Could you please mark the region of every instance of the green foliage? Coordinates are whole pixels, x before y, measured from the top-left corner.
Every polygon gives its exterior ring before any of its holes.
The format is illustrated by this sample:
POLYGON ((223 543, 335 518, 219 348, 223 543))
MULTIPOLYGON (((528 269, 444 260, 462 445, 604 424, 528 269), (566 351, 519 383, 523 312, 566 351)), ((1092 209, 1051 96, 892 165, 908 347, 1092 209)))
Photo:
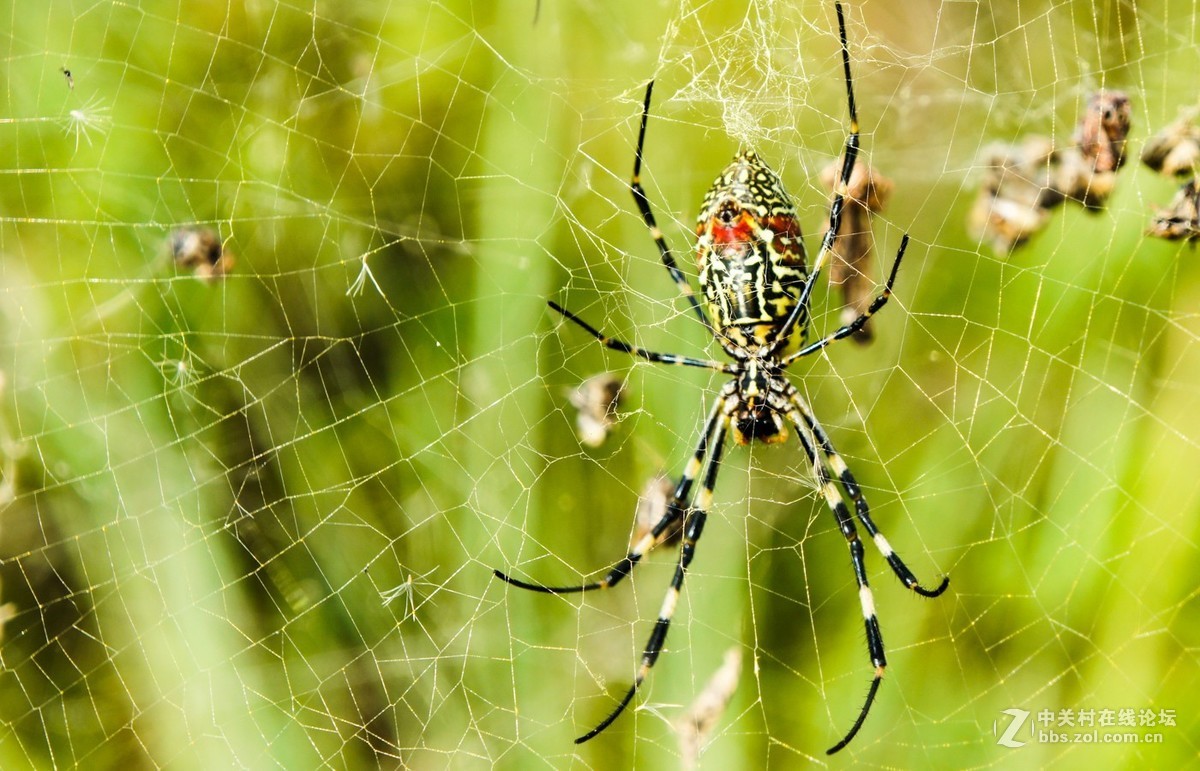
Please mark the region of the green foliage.
MULTIPOLYGON (((667 237, 688 267, 691 223, 702 192, 743 142, 757 146, 797 194, 811 254, 827 200, 815 177, 844 141, 845 107, 831 3, 550 3, 479 3, 453 0, 423 4, 8 4, 0 171, 0 503, 2 767, 161 765, 192 767, 678 766, 675 720, 734 645, 745 648, 743 679, 702 760, 713 767, 788 767, 815 760, 849 727, 871 675, 846 546, 815 493, 797 444, 731 450, 667 649, 637 703, 610 731, 578 749, 570 741, 606 713, 631 677, 673 563, 657 553, 618 591, 588 598, 524 594, 493 579, 493 566, 532 580, 568 582, 601 572, 623 553, 644 481, 683 466, 717 377, 629 362, 554 319, 544 302, 552 297, 600 327, 657 350, 720 357, 674 293, 626 188, 644 82, 657 77, 644 178, 667 237), (566 391, 606 368, 628 374, 631 398, 605 447, 580 446, 566 391), (212 228, 237 262, 226 278, 206 281, 171 263, 168 235, 179 226, 212 228)), ((1192 248, 1144 239, 1152 202, 1167 203, 1175 186, 1129 160, 1105 212, 1065 205, 1026 247, 998 256, 966 234, 982 146, 1039 132, 1067 141, 1090 90, 1125 88, 1135 99, 1132 150, 1198 97, 1190 3, 1152 1, 1133 8, 1028 0, 1011 4, 948 3, 937 9, 852 4, 850 39, 868 160, 896 182, 896 195, 875 227, 881 263, 909 230, 914 243, 870 348, 842 342, 792 372, 859 478, 890 541, 928 584, 949 573, 950 592, 932 601, 905 592, 867 546, 890 668, 873 713, 845 757, 886 766, 1181 765, 1196 758, 1200 424, 1200 277, 1192 248), (1162 744, 997 746, 994 726, 1009 709, 1175 709, 1162 744)), ((837 323, 836 295, 819 287, 814 325, 824 331, 837 323)))

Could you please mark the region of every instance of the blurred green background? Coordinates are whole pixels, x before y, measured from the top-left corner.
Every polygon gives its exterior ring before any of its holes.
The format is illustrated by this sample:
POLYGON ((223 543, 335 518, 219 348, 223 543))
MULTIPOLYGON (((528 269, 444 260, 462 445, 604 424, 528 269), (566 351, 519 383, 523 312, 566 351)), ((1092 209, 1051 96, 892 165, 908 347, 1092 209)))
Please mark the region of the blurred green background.
MULTIPOLYGON (((607 568, 625 550, 638 493, 653 474, 682 468, 717 376, 630 362, 559 322, 544 304, 551 297, 608 330, 659 350, 719 357, 674 292, 626 189, 644 83, 658 79, 646 157, 646 185, 668 237, 689 269, 690 227, 702 193, 743 141, 754 146, 788 181, 813 250, 826 199, 815 177, 844 141, 845 112, 832 3, 559 2, 243 3, 9 3, 4 8, 0 183, 0 603, 0 767, 679 767, 674 721, 734 645, 745 650, 743 678, 701 761, 708 768, 796 767, 811 762, 895 767, 1178 766, 1197 761, 1200 615, 1200 268, 1194 248, 1143 238, 1152 207, 1168 203, 1176 186, 1136 164, 1142 142, 1200 97, 1196 5, 1186 2, 849 3, 850 42, 868 160, 897 183, 893 201, 874 227, 885 260, 908 230, 914 242, 870 348, 843 342, 792 371, 864 486, 881 528, 926 583, 949 573, 952 588, 936 601, 914 597, 867 551, 891 668, 862 734, 838 757, 823 754, 850 726, 871 675, 845 543, 816 495, 797 444, 731 450, 667 648, 633 711, 581 748, 570 741, 605 715, 630 679, 672 569, 672 554, 655 554, 620 591, 588 598, 524 594, 492 579, 493 566, 529 580, 570 583, 607 568), (1134 101, 1131 160, 1105 213, 1064 206, 1030 245, 1006 257, 971 239, 965 226, 985 144, 1040 133, 1067 142, 1091 91, 1124 88, 1134 101), (1161 744, 997 746, 1010 710, 1175 710, 1161 744), (606 368, 628 374, 630 398, 609 443, 595 451, 579 444, 566 390, 606 368), (207 283, 171 263, 166 240, 176 226, 212 227, 238 262, 226 279, 207 283)), ((816 295, 816 329, 832 329, 839 309, 823 286, 816 295)))

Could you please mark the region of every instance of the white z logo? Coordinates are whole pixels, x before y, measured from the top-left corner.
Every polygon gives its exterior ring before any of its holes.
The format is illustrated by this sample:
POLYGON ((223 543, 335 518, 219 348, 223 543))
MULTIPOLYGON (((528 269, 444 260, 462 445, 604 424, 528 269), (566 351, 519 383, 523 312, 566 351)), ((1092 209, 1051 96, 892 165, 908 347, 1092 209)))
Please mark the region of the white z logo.
MULTIPOLYGON (((1014 738, 1030 714, 1031 712, 1017 708, 1011 708, 1002 711, 1002 714, 1010 715, 1013 718, 1002 734, 997 737, 997 744, 1011 748, 1017 748, 1021 747, 1026 743, 1023 741, 1018 741, 1014 738)), ((996 721, 993 724, 993 734, 998 733, 998 727, 996 721)))

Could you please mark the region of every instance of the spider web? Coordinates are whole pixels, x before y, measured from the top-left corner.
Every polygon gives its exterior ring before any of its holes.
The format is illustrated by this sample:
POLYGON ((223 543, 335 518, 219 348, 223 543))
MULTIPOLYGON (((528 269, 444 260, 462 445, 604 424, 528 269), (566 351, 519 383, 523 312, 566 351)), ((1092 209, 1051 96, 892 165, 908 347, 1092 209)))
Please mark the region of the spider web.
MULTIPOLYGON (((845 141, 846 109, 831 2, 437 2, 431 3, 7 4, 0 125, 5 161, 0 193, 0 613, 0 766, 565 767, 680 766, 676 724, 734 646, 744 653, 738 690, 702 746, 701 764, 716 768, 817 763, 854 720, 871 674, 847 549, 796 444, 730 449, 664 654, 631 709, 592 743, 570 743, 610 711, 632 676, 674 564, 673 549, 656 551, 618 591, 583 597, 524 594, 493 579, 493 566, 529 580, 568 584, 597 576, 626 550, 639 492, 657 473, 681 470, 720 376, 627 361, 547 311, 550 297, 606 330, 656 350, 720 357, 667 278, 627 189, 644 82, 657 79, 643 176, 661 225, 693 279, 689 232, 701 194, 740 145, 752 146, 783 175, 800 209, 811 256, 828 197, 816 177, 845 141), (606 369, 626 376, 626 398, 604 446, 581 445, 568 392, 606 369), (207 280, 168 253, 176 228, 209 229, 235 264, 207 280)), ((842 341, 790 370, 864 488, 881 529, 926 584, 948 573, 951 590, 929 601, 904 591, 869 544, 867 558, 891 667, 869 719, 841 757, 887 766, 1181 765, 1198 754, 1199 693, 1200 275, 1193 247, 1144 237, 1154 205, 1166 205, 1177 186, 1136 163, 1142 144, 1196 100, 1200 45, 1192 2, 871 3, 847 6, 865 159, 896 182, 892 201, 875 219, 877 281, 905 231, 913 238, 892 300, 875 321, 871 346, 842 341), (966 228, 986 146, 1037 134, 1068 142, 1089 95, 1101 87, 1126 91, 1134 104, 1129 159, 1103 212, 1063 205, 1027 246, 999 255, 966 228), (1175 723, 1099 729, 1091 745, 1030 738, 1040 712, 1171 711, 1175 723), (998 743, 1013 714, 1030 712, 1019 749, 998 743)), ((813 329, 834 329, 840 302, 823 281, 815 293, 813 329)))

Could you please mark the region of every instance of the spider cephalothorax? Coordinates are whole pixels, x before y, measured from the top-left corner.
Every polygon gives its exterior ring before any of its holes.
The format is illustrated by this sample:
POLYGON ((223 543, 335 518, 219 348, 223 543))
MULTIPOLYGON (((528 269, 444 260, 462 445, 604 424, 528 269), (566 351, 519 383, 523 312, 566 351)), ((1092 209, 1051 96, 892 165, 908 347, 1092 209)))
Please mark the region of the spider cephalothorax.
POLYGON ((742 446, 756 440, 769 444, 786 441, 788 434, 784 418, 789 410, 786 398, 787 383, 778 367, 769 359, 764 360, 754 357, 738 361, 734 366, 737 371, 732 392, 728 399, 728 409, 731 414, 731 427, 735 443, 742 446))
POLYGON ((784 442, 792 426, 849 550, 865 625, 867 649, 875 673, 866 700, 849 732, 828 753, 838 752, 857 734, 870 710, 886 666, 885 650, 866 571, 864 549, 855 522, 856 517, 903 585, 927 598, 940 594, 949 585, 946 578, 934 590, 923 588, 874 523, 861 488, 802 395, 783 375, 788 365, 858 331, 888 301, 908 239, 903 237, 883 292, 856 319, 807 346, 802 345, 812 290, 831 253, 841 222, 846 193, 858 150, 858 129, 844 19, 840 4, 836 4, 850 117, 841 175, 830 204, 828 228, 809 274, 796 211, 778 175, 752 151, 741 151, 717 179, 704 198, 697 225, 699 280, 709 310, 706 315, 659 229, 639 179, 653 84, 647 86, 631 184, 634 199, 659 251, 662 262, 701 322, 707 327, 732 361, 720 362, 645 350, 605 334, 552 301, 550 306, 594 336, 602 345, 652 362, 706 368, 731 376, 718 394, 699 433, 696 447, 658 521, 601 580, 575 586, 549 586, 517 580, 498 570, 496 575, 510 584, 535 591, 560 594, 610 588, 625 578, 649 551, 683 528, 676 568, 631 687, 609 716, 575 742, 588 741, 609 726, 627 707, 662 652, 689 565, 706 522, 726 438, 731 434, 735 444, 784 442), (853 502, 853 515, 839 488, 853 502), (702 483, 693 495, 696 479, 702 483))

